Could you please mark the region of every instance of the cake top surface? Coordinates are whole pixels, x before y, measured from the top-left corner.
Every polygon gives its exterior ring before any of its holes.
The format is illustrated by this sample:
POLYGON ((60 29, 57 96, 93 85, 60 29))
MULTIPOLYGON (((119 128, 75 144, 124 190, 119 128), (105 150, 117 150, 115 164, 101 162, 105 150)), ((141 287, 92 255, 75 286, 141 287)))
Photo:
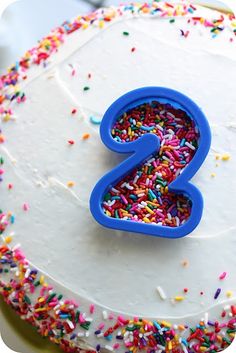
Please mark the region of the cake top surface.
MULTIPOLYGON (((232 197, 236 182, 231 177, 235 172, 234 156, 236 147, 234 138, 236 109, 233 89, 236 81, 235 58, 235 34, 236 23, 233 15, 227 15, 184 2, 174 5, 165 2, 153 2, 152 4, 132 5, 107 8, 63 24, 31 50, 0 80, 1 91, 0 95, 2 124, 1 147, 3 179, 1 183, 2 203, 2 228, 6 228, 2 236, 5 244, 13 238, 11 246, 18 255, 16 263, 21 261, 17 244, 19 243, 32 268, 40 269, 50 284, 66 297, 78 300, 82 310, 89 312, 92 303, 96 304, 95 318, 92 324, 94 329, 103 321, 106 328, 112 325, 112 321, 121 312, 124 318, 138 316, 194 325, 209 313, 215 321, 225 304, 233 302, 232 292, 236 290, 234 280, 235 259, 233 255, 235 226, 234 217, 235 201, 232 197), (206 160, 192 180, 202 193, 205 202, 202 220, 194 232, 183 239, 173 240, 155 238, 107 229, 97 224, 89 212, 89 197, 94 186, 100 178, 124 159, 115 153, 110 151, 102 144, 99 133, 99 124, 105 111, 114 100, 130 90, 146 86, 161 86, 175 89, 189 96, 201 107, 209 122, 212 134, 212 145, 206 160), (107 323, 106 312, 113 315, 107 323)), ((87 339, 94 348, 97 336, 87 339)), ((13 273, 17 278, 22 275, 15 271, 6 274, 6 279, 13 273)))

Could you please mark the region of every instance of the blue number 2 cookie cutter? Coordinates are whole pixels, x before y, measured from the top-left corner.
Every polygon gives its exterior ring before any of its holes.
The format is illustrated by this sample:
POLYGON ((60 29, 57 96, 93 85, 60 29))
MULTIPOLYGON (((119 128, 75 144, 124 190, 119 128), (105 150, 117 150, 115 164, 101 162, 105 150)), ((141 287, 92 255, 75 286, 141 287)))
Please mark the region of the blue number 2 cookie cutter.
POLYGON ((204 161, 209 151, 211 142, 211 134, 209 125, 205 116, 201 110, 191 99, 179 92, 174 90, 162 87, 144 87, 129 92, 120 97, 109 107, 104 116, 101 124, 100 131, 101 138, 104 144, 112 151, 124 154, 129 154, 129 157, 101 178, 95 186, 91 194, 90 201, 90 211, 97 222, 106 227, 131 232, 144 233, 142 234, 168 238, 178 238, 183 237, 192 232, 197 226, 201 220, 203 209, 203 198, 200 192, 194 185, 189 182, 196 173, 204 161), (160 147, 160 141, 158 137, 151 133, 145 134, 135 141, 124 143, 118 142, 112 137, 111 132, 116 121, 122 114, 135 107, 143 103, 151 102, 153 100, 157 100, 162 103, 168 103, 187 112, 198 128, 200 136, 198 143, 198 148, 191 162, 175 180, 169 184, 168 188, 170 192, 187 195, 192 203, 191 215, 185 223, 177 227, 171 227, 149 223, 137 222, 130 220, 124 220, 110 217, 105 214, 102 208, 103 199, 108 190, 136 168, 146 161, 152 154, 156 154, 160 147))

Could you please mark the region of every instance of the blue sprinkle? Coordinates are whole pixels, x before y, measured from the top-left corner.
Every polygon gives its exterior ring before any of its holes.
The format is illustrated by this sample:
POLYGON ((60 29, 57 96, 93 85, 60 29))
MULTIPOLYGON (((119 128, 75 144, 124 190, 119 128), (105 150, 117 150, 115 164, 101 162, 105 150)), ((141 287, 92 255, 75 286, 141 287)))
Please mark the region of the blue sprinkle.
POLYGON ((156 127, 154 126, 149 126, 151 127, 145 126, 142 125, 140 128, 142 130, 147 131, 151 131, 156 127))
POLYGON ((97 118, 93 116, 90 116, 90 122, 95 125, 100 125, 101 123, 101 119, 97 118))

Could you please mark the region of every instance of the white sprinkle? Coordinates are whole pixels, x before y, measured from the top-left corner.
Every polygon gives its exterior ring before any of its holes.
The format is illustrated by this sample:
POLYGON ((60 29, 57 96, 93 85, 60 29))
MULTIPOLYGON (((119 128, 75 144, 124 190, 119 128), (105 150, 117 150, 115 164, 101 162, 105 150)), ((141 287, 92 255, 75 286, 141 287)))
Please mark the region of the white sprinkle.
POLYGON ((188 353, 188 351, 184 344, 181 344, 181 345, 183 349, 183 351, 184 353, 188 353))
POLYGON ((78 332, 77 336, 80 337, 84 337, 84 333, 82 332, 78 332))
POLYGON ((167 161, 171 163, 171 161, 168 157, 164 156, 162 156, 162 159, 167 161))
POLYGON ((128 183, 126 183, 126 188, 129 190, 133 190, 135 188, 132 186, 128 183))
POLYGON ((167 116, 171 117, 171 118, 175 119, 175 115, 171 114, 173 113, 167 112, 167 116))
POLYGON ((185 142, 185 145, 191 149, 194 150, 196 149, 193 145, 188 142, 185 142))
POLYGON ((108 314, 106 310, 105 309, 102 313, 104 321, 105 320, 109 319, 108 318, 108 314))
POLYGON ((66 320, 67 323, 72 330, 75 328, 75 327, 72 321, 68 320, 66 320))
POLYGON ((167 213, 168 220, 170 220, 171 222, 172 218, 172 217, 170 213, 167 213))
POLYGON ((175 217, 176 223, 177 228, 180 224, 180 220, 178 216, 175 217))
POLYGON ((165 142, 166 142, 164 138, 161 143, 161 146, 164 146, 165 142))
POLYGON ((168 129, 168 132, 172 135, 174 135, 174 131, 170 129, 168 129))
POLYGON ((105 347, 104 348, 110 351, 113 351, 114 350, 113 347, 109 346, 110 345, 105 345, 105 347))
POLYGON ((119 193, 119 191, 113 187, 111 190, 116 193, 119 193))
POLYGON ((162 287, 158 286, 157 285, 156 289, 159 295, 162 300, 166 300, 167 297, 162 287))
POLYGON ((28 268, 25 274, 25 278, 28 278, 31 271, 29 267, 29 270, 28 268))
POLYGON ((88 337, 89 337, 90 333, 89 331, 86 331, 85 336, 88 337))
POLYGON ((137 173, 133 181, 134 184, 136 184, 137 180, 138 182, 139 176, 137 173))

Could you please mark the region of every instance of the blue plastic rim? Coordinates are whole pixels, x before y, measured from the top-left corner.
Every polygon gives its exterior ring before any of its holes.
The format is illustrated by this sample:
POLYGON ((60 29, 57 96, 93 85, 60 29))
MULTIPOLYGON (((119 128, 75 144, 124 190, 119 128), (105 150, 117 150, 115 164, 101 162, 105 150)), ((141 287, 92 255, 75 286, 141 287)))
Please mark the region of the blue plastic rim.
POLYGON ((97 222, 106 227, 114 229, 145 234, 159 237, 172 238, 178 238, 183 237, 192 232, 197 226, 201 219, 203 211, 203 198, 200 192, 190 181, 201 166, 205 159, 209 151, 211 142, 211 136, 210 127, 207 119, 200 108, 189 98, 180 92, 168 88, 160 87, 144 87, 128 92, 116 100, 107 110, 102 120, 100 130, 101 139, 108 149, 118 153, 127 154, 131 154, 129 157, 105 175, 97 182, 91 194, 90 201, 90 211, 97 222), (170 103, 175 108, 180 108, 186 112, 195 123, 199 131, 199 136, 198 147, 192 160, 179 176, 171 183, 168 186, 169 191, 178 194, 186 195, 190 199, 192 203, 191 215, 185 223, 177 227, 164 226, 151 223, 136 222, 131 220, 125 220, 113 218, 106 215, 102 208, 103 199, 106 192, 138 166, 154 154, 157 154, 160 147, 160 141, 158 137, 151 133, 145 134, 134 141, 125 143, 118 142, 111 136, 111 131, 117 119, 125 112, 143 103, 151 102, 152 100, 156 100, 162 103, 170 103))

